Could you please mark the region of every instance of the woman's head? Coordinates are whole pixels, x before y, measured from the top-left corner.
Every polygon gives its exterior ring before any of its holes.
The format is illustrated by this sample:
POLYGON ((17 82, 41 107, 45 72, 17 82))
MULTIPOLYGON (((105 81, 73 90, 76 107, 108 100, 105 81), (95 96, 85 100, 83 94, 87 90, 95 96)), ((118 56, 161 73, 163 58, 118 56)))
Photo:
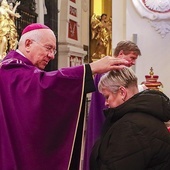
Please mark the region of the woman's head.
POLYGON ((120 70, 114 70, 109 72, 102 76, 99 82, 98 87, 100 93, 102 93, 105 98, 105 105, 112 108, 116 107, 119 105, 123 103, 131 97, 138 92, 137 82, 137 78, 135 74, 131 68, 128 68, 126 67, 120 70))

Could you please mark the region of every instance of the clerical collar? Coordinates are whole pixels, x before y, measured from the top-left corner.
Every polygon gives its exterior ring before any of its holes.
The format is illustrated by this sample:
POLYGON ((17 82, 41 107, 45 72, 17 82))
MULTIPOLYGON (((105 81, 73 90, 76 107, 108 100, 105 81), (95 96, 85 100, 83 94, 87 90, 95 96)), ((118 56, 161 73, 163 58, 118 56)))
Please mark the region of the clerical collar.
POLYGON ((23 53, 18 49, 16 49, 16 53, 17 52, 24 57, 25 57, 23 53))

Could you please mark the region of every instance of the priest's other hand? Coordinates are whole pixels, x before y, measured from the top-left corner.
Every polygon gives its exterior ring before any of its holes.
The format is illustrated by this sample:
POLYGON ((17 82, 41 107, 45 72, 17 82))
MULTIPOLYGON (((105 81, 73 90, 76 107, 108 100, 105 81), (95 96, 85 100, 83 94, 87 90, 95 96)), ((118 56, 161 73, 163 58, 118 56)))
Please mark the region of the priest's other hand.
POLYGON ((126 66, 129 66, 129 62, 127 60, 118 58, 115 58, 111 56, 105 56, 105 57, 101 59, 94 62, 90 63, 91 71, 92 69, 92 74, 96 74, 96 73, 100 74, 110 71, 110 70, 121 69, 126 66))

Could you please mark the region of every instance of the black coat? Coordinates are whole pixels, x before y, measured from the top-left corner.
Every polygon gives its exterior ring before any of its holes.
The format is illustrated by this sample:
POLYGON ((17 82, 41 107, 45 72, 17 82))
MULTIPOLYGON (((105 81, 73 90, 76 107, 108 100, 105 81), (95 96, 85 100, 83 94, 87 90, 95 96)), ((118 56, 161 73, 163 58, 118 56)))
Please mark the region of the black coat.
POLYGON ((105 110, 106 118, 104 129, 101 139, 97 141, 93 148, 90 160, 90 170, 170 170, 170 134, 167 129, 164 123, 170 119, 170 103, 169 98, 162 93, 158 91, 150 90, 146 90, 142 92, 137 94, 127 101, 121 105, 115 108, 105 110))

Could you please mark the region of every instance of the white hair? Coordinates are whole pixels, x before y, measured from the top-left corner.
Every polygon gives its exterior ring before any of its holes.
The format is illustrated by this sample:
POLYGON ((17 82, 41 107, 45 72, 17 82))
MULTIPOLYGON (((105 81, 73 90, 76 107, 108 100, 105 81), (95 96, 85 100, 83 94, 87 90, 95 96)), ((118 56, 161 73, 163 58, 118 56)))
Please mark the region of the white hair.
MULTIPOLYGON (((18 44, 19 46, 23 44, 27 39, 31 39, 39 42, 44 36, 45 33, 44 32, 45 29, 37 29, 38 30, 33 30, 26 33, 22 35, 20 39, 18 44)), ((46 30, 51 31, 51 32, 54 36, 55 38, 55 36, 54 32, 50 29, 46 29, 46 30)))

